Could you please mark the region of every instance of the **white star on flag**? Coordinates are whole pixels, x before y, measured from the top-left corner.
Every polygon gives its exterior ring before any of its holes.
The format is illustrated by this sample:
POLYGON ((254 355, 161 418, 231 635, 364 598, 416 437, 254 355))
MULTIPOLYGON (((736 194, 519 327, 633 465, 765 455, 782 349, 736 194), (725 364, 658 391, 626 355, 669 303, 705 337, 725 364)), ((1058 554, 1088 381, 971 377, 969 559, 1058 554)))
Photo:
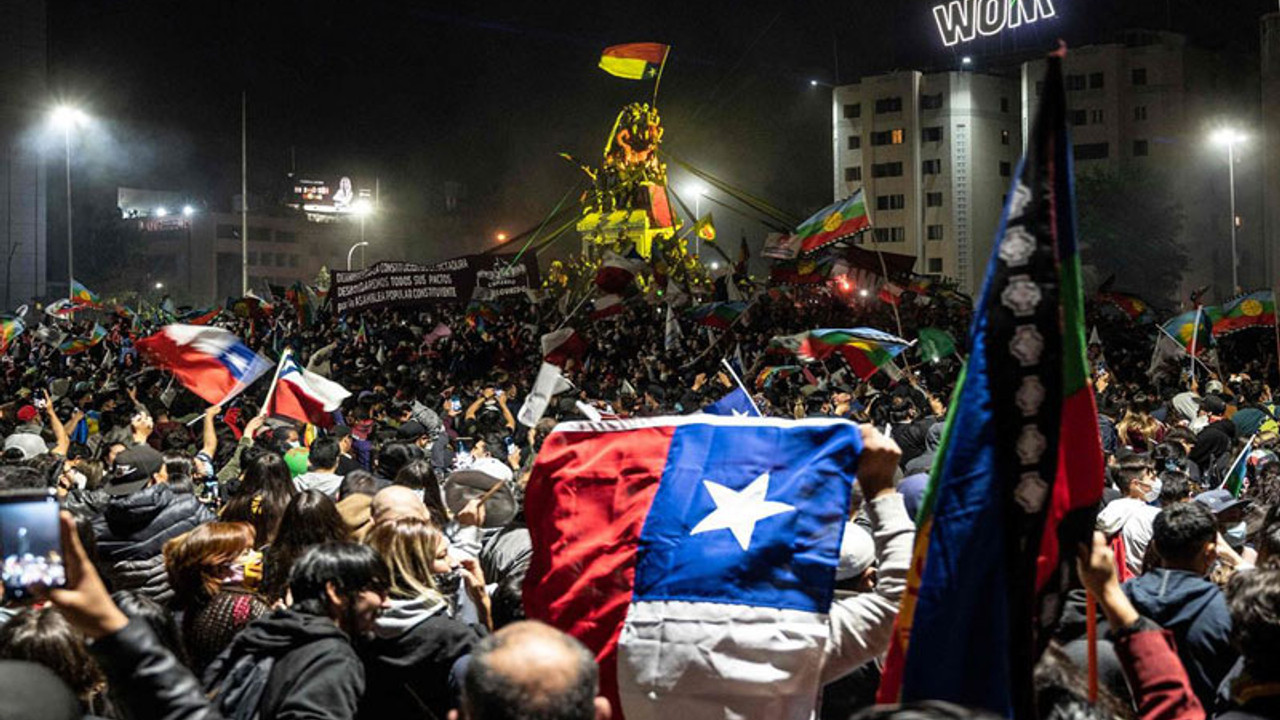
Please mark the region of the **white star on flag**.
POLYGON ((785 503, 767 500, 769 473, 763 473, 742 490, 737 491, 709 480, 703 480, 704 486, 717 507, 694 526, 689 535, 694 535, 715 530, 727 529, 731 531, 744 552, 749 549, 754 528, 758 521, 786 512, 795 511, 794 506, 785 503))

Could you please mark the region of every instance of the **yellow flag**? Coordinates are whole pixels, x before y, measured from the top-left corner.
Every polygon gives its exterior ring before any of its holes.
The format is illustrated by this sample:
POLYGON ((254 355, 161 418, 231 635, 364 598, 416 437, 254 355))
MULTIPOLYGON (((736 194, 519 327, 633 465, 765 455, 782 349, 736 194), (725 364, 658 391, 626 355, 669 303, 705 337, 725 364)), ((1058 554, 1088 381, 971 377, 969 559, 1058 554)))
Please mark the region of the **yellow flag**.
POLYGON ((694 233, 701 239, 705 241, 714 241, 716 238, 716 231, 713 222, 712 214, 708 213, 698 220, 695 226, 694 233))

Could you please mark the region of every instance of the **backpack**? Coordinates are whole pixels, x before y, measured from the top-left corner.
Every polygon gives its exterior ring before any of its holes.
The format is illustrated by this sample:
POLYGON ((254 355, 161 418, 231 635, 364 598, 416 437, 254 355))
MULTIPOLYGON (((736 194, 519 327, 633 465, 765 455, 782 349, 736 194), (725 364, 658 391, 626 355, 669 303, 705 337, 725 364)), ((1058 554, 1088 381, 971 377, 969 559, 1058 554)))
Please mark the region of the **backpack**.
POLYGON ((223 674, 222 679, 210 693, 210 699, 226 720, 256 720, 260 717, 259 706, 275 661, 273 656, 259 657, 249 654, 241 657, 223 674))

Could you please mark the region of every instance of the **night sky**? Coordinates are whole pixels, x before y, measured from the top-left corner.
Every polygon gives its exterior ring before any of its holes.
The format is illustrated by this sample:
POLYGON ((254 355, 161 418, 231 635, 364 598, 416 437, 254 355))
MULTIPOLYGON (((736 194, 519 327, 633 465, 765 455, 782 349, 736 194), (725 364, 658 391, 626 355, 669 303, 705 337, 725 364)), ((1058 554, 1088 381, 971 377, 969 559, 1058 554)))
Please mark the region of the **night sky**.
MULTIPOLYGON (((50 87, 54 94, 77 101, 100 121, 100 136, 84 147, 77 166, 94 202, 113 204, 116 185, 183 190, 223 208, 238 189, 240 92, 249 96, 251 192, 264 193, 280 185, 294 155, 299 174, 348 174, 367 182, 380 178, 383 204, 410 227, 431 227, 427 219, 440 212, 445 181, 466 183, 462 238, 427 238, 426 256, 445 255, 501 228, 513 232, 536 224, 578 177, 556 153, 562 150, 596 163, 616 111, 626 102, 647 99, 651 84, 613 78, 595 67, 603 46, 634 41, 658 41, 673 45, 659 98, 669 150, 798 216, 830 201, 830 90, 808 81, 841 82, 896 68, 954 68, 961 54, 973 54, 977 69, 1052 46, 1059 36, 1074 44, 1110 41, 1120 27, 1177 28, 1207 48, 1247 55, 1257 51, 1257 18, 1277 5, 1264 0, 1054 0, 1060 17, 955 50, 944 49, 933 26, 932 0, 856 0, 801 2, 452 3, 285 1, 186 3, 141 1, 59 0, 49 3, 50 87)), ((765 228, 717 209, 721 237, 763 233, 765 228)))

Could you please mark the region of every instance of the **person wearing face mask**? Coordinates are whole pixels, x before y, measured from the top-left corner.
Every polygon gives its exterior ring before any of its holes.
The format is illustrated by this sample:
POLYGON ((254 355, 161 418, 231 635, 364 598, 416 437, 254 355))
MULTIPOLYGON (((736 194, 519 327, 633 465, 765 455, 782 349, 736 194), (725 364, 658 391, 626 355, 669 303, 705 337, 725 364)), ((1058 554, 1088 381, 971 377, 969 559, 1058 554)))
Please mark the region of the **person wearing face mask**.
POLYGON ((369 684, 360 705, 359 718, 380 718, 397 716, 407 708, 426 709, 434 717, 443 718, 456 706, 460 692, 457 681, 465 659, 488 629, 470 626, 450 616, 450 605, 435 582, 439 572, 449 572, 449 563, 444 549, 448 544, 438 529, 418 518, 407 517, 379 524, 364 541, 382 557, 390 577, 388 606, 376 622, 374 636, 359 646, 369 684))
POLYGON ((254 550, 255 534, 251 524, 235 522, 212 522, 200 526, 191 532, 169 541, 164 548, 165 564, 174 593, 173 606, 182 611, 181 624, 183 643, 189 654, 192 668, 199 673, 252 621, 267 614, 271 609, 251 588, 257 585, 262 576, 262 556, 254 550))
POLYGON ((313 546, 295 563, 289 577, 290 605, 250 623, 210 665, 204 675, 206 689, 222 716, 277 718, 285 717, 348 720, 355 717, 367 678, 352 642, 372 635, 376 620, 386 603, 390 583, 385 564, 371 547, 351 543, 331 542, 313 546))
POLYGON ((1212 513, 1199 502, 1173 504, 1159 513, 1153 523, 1153 544, 1162 566, 1124 584, 1123 590, 1140 614, 1174 635, 1178 654, 1191 680, 1193 688, 1203 707, 1213 707, 1216 690, 1235 662, 1238 654, 1231 644, 1231 621, 1225 597, 1220 588, 1205 577, 1218 559, 1217 525, 1212 513))
POLYGON ((1215 489, 1197 495, 1195 501, 1203 505, 1213 514, 1220 534, 1232 551, 1240 556, 1240 560, 1249 565, 1255 564, 1257 557, 1256 550, 1246 545, 1247 533, 1246 513, 1249 511, 1250 501, 1234 497, 1230 491, 1225 489, 1215 489))
POLYGON ((1117 560, 1123 559, 1123 565, 1120 569, 1122 579, 1141 574, 1143 566, 1142 560, 1152 537, 1152 523, 1160 511, 1158 505, 1163 484, 1147 457, 1134 454, 1121 460, 1114 474, 1116 481, 1123 496, 1111 502, 1097 515, 1096 528, 1104 534, 1117 552, 1117 560))

